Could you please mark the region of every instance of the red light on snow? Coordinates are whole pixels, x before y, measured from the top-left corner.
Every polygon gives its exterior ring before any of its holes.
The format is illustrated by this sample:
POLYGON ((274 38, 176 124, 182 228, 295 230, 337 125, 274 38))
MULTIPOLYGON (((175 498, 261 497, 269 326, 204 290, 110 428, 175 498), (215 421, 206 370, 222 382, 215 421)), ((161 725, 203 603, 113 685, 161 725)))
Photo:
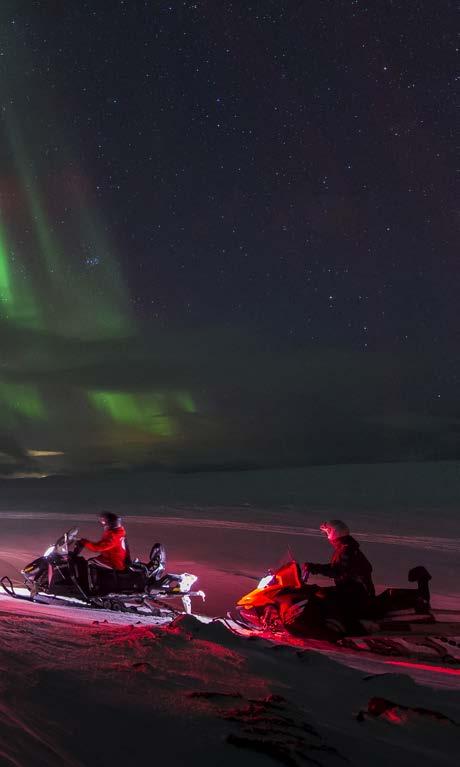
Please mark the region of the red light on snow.
POLYGON ((406 719, 404 716, 395 709, 390 709, 385 712, 382 716, 387 719, 390 723, 399 725, 405 723, 406 719))
POLYGON ((428 664, 418 663, 413 663, 406 661, 398 661, 386 660, 384 664, 419 670, 429 671, 452 676, 460 676, 460 669, 449 668, 447 667, 428 664))

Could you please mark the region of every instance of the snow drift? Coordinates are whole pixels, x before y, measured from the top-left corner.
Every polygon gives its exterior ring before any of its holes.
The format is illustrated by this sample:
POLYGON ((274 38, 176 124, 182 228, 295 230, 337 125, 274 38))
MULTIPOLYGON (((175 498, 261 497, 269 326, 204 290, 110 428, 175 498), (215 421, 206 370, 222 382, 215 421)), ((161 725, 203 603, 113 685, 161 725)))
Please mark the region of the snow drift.
POLYGON ((206 765, 300 765, 385 765, 390 762, 407 765, 455 765, 459 733, 460 703, 458 692, 420 687, 408 677, 391 674, 371 674, 352 669, 316 652, 275 645, 259 639, 247 640, 232 634, 220 623, 203 624, 191 616, 183 616, 167 627, 126 623, 126 615, 118 625, 98 620, 76 620, 74 614, 50 617, 49 607, 1 600, 0 605, 0 764, 10 767, 81 767, 156 763, 206 765), (381 711, 371 707, 376 698, 392 703, 381 711))

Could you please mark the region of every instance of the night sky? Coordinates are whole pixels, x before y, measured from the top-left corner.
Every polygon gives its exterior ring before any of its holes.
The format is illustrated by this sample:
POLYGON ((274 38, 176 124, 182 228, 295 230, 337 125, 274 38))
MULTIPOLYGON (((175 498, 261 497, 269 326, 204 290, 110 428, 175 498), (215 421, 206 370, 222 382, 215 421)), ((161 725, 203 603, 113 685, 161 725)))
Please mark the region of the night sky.
POLYGON ((199 1, 195 2, 2 0, 0 17, 0 475, 15 476, 150 466, 183 470, 460 457, 458 209, 454 192, 454 3, 443 0, 199 1))

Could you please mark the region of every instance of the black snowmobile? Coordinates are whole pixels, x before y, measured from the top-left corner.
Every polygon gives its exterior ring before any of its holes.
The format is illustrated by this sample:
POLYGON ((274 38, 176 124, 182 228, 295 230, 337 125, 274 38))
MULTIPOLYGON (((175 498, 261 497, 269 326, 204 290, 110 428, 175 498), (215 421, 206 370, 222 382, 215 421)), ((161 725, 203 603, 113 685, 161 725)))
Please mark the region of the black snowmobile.
POLYGON ((188 573, 174 574, 166 572, 166 557, 164 545, 156 542, 150 552, 148 564, 135 559, 122 571, 118 571, 95 561, 87 560, 80 555, 82 548, 77 539, 78 529, 74 527, 64 534, 38 558, 26 565, 22 571, 29 596, 19 594, 8 577, 2 578, 0 582, 4 590, 9 596, 36 601, 54 602, 66 604, 70 602, 89 607, 159 616, 173 615, 182 612, 191 613, 191 597, 197 596, 205 599, 204 591, 192 589, 198 577, 188 573), (181 604, 182 611, 164 603, 173 599, 181 604))

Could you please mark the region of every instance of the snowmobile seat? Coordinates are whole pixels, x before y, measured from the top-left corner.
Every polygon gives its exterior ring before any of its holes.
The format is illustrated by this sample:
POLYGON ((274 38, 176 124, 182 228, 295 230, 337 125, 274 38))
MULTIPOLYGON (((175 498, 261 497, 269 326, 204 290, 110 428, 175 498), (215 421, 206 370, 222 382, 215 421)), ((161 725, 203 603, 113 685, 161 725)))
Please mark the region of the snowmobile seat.
POLYGON ((147 566, 143 563, 137 560, 135 561, 130 563, 129 565, 124 572, 132 572, 137 573, 142 572, 146 577, 148 573, 148 569, 147 566))
POLYGON ((372 608, 367 615, 362 617, 382 617, 386 614, 392 612, 397 612, 410 610, 414 611, 418 592, 414 589, 388 588, 376 596, 372 608))
POLYGON ((134 591, 138 593, 144 591, 146 580, 145 575, 142 571, 129 569, 124 571, 116 571, 116 577, 117 591, 134 591))
POLYGON ((429 582, 432 577, 431 575, 424 566, 417 566, 408 571, 408 582, 417 582, 418 607, 430 608, 430 593, 429 582))
POLYGON ((90 565, 88 569, 88 578, 92 594, 103 595, 113 593, 131 591, 139 593, 144 590, 146 580, 145 575, 141 570, 136 570, 129 568, 122 571, 118 571, 95 560, 90 561, 90 565))
POLYGON ((417 566, 409 570, 408 575, 408 582, 415 582, 419 583, 424 582, 429 582, 432 578, 431 574, 427 570, 424 566, 417 566))

